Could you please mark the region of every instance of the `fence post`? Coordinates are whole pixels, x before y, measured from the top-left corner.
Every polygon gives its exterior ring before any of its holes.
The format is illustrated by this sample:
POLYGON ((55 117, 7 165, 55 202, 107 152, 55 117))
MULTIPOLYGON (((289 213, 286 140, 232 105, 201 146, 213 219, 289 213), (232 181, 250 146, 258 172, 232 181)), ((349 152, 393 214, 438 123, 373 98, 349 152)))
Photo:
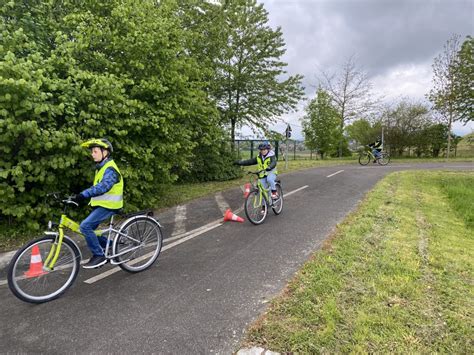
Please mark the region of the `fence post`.
POLYGON ((279 142, 277 139, 275 142, 275 149, 276 159, 278 162, 279 152, 279 142))
POLYGON ((294 142, 294 160, 296 160, 296 139, 294 142))
POLYGON ((253 149, 254 143, 253 145, 254 141, 252 139, 250 142, 250 152, 251 150, 250 155, 250 159, 253 159, 253 149))

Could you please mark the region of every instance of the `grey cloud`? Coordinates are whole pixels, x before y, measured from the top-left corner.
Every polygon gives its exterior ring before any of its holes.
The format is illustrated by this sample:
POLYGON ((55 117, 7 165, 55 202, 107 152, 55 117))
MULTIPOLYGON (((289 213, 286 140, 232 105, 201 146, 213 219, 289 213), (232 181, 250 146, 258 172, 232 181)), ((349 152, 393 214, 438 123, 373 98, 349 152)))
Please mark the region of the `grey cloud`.
POLYGON ((286 39, 288 51, 285 59, 289 64, 290 71, 311 77, 317 71, 317 67, 324 69, 335 69, 350 56, 355 54, 360 65, 366 69, 372 77, 389 71, 393 66, 410 63, 414 64, 421 63, 434 58, 448 38, 455 33, 465 36, 474 32, 473 23, 474 2, 461 0, 443 1, 421 0, 326 0, 304 1, 264 0, 264 6, 269 12, 272 26, 281 26, 286 39))

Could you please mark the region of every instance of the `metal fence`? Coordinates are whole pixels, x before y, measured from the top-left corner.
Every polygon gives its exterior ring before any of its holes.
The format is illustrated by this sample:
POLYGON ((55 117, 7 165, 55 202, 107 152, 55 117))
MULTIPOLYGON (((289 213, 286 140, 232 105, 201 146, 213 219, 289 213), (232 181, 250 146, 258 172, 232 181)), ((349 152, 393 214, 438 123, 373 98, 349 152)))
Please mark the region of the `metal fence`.
MULTIPOLYGON (((304 141, 293 140, 289 139, 284 141, 268 140, 276 154, 278 160, 285 160, 285 157, 288 157, 288 160, 303 160, 318 159, 317 153, 306 148, 304 141)), ((239 159, 248 159, 256 157, 259 153, 258 149, 258 145, 266 140, 235 140, 235 146, 237 153, 239 159)))

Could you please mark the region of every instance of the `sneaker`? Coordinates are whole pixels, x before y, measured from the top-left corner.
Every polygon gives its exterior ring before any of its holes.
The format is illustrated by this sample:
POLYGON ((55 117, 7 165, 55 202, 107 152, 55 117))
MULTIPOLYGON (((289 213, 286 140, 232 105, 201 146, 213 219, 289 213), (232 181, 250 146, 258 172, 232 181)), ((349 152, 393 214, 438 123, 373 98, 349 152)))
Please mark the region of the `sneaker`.
POLYGON ((264 215, 266 211, 265 207, 262 207, 261 211, 260 209, 260 214, 263 215, 264 215))
POLYGON ((277 192, 276 191, 271 193, 271 198, 274 200, 278 199, 279 197, 277 192))
POLYGON ((87 269, 91 269, 100 267, 106 264, 108 260, 104 257, 106 256, 101 256, 93 255, 88 262, 84 265, 83 264, 83 268, 87 269))

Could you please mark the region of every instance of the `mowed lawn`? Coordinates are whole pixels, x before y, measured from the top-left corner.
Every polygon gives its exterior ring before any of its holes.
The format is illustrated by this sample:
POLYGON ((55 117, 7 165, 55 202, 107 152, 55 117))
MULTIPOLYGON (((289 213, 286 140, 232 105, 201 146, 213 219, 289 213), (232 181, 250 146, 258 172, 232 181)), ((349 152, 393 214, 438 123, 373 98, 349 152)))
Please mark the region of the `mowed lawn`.
POLYGON ((249 329, 243 346, 258 345, 274 351, 306 353, 393 353, 474 353, 474 173, 460 172, 436 172, 414 171, 393 173, 377 184, 357 210, 341 224, 322 250, 316 253, 297 274, 283 293, 272 302, 267 311, 249 329))

